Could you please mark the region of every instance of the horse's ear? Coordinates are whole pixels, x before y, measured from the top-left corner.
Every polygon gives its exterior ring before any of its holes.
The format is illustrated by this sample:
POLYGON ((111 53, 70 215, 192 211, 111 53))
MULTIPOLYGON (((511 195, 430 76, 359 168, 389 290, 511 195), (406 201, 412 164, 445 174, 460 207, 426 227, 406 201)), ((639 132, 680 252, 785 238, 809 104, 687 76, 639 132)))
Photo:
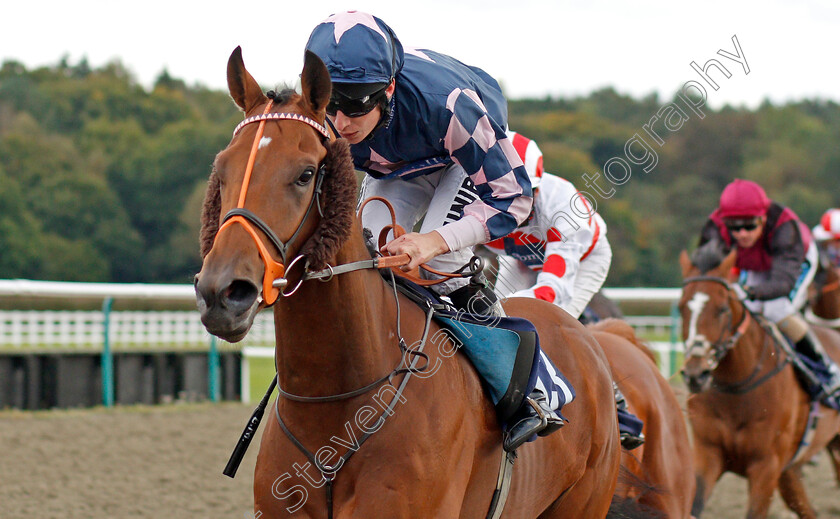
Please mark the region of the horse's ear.
POLYGON ((689 277, 692 272, 692 269, 696 268, 692 263, 689 255, 685 249, 680 252, 679 260, 682 272, 682 277, 685 278, 689 277))
POLYGON ((227 67, 227 79, 229 91, 232 98, 239 108, 247 114, 250 110, 259 105, 264 104, 267 100, 259 85, 246 69, 242 58, 241 47, 237 46, 232 53, 229 59, 227 67))
POLYGON ((737 258, 737 248, 733 247, 732 251, 722 260, 720 265, 717 269, 720 276, 726 279, 729 279, 731 271, 735 265, 737 258))
POLYGON ((325 116, 325 110, 331 94, 331 82, 327 68, 319 57, 313 52, 306 50, 305 52, 304 67, 301 76, 301 83, 303 98, 309 109, 318 117, 325 116))

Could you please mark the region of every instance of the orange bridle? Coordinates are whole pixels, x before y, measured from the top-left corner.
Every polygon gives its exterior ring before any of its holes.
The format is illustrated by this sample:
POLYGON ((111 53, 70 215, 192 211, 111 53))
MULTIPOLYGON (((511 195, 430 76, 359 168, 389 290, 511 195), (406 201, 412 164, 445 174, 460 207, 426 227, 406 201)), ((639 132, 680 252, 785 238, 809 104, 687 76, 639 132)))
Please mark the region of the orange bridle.
POLYGON ((318 131, 327 141, 331 136, 324 126, 309 118, 300 114, 279 112, 274 114, 270 112, 274 102, 270 100, 262 114, 244 119, 234 130, 233 137, 245 126, 255 122, 259 124, 251 149, 245 172, 237 206, 224 216, 222 225, 217 232, 216 237, 226 228, 235 223, 241 224, 255 242, 265 267, 262 290, 265 303, 270 306, 276 301, 287 283, 284 277, 287 269, 285 264, 287 249, 297 236, 307 219, 314 205, 318 205, 318 210, 321 210, 318 200, 325 171, 323 163, 319 168, 315 180, 315 192, 298 227, 289 240, 283 242, 277 236, 260 218, 250 211, 244 208, 245 200, 260 144, 267 120, 293 120, 303 122, 318 131), (259 229, 280 252, 282 262, 275 261, 256 229, 259 229))

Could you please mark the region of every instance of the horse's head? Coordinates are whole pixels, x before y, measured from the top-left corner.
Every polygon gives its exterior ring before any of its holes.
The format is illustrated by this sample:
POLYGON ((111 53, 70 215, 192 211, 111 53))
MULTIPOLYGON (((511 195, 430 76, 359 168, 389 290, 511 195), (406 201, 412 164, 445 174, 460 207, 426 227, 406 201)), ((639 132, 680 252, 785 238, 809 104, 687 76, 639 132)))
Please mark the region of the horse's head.
POLYGON ((682 319, 682 336, 685 343, 685 360, 681 373, 688 388, 693 393, 704 391, 710 387, 713 372, 744 331, 740 327, 744 322, 743 317, 747 315, 739 298, 731 289, 727 278, 736 260, 735 251, 731 253, 717 266, 704 272, 693 264, 687 253, 683 251, 680 258, 684 282, 679 308, 682 319), (735 316, 742 317, 737 322, 735 316))
POLYGON ((203 265, 195 280, 197 303, 205 327, 213 334, 230 341, 240 341, 247 333, 257 312, 265 306, 273 304, 283 289, 287 270, 294 264, 304 267, 303 257, 314 268, 321 268, 336 252, 349 235, 353 212, 354 194, 335 191, 355 190, 355 177, 346 140, 331 142, 324 126, 331 85, 327 69, 317 56, 307 51, 301 79, 302 95, 290 90, 266 96, 244 66, 240 49, 236 48, 228 61, 227 76, 230 95, 247 117, 236 129, 229 145, 216 156, 203 210, 201 234, 203 265))

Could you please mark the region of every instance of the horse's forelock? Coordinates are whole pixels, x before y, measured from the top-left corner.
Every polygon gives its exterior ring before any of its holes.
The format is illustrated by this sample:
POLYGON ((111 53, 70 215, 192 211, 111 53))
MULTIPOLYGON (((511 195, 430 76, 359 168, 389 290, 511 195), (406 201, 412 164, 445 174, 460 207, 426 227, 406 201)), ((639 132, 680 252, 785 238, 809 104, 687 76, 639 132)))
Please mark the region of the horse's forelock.
POLYGON ((276 87, 276 90, 270 90, 266 95, 271 99, 272 99, 277 106, 281 106, 291 102, 300 95, 293 88, 286 86, 276 87))
POLYGON ((691 258, 692 264, 698 268, 701 273, 705 274, 719 267, 725 258, 727 254, 719 247, 704 246, 697 249, 695 251, 691 258))

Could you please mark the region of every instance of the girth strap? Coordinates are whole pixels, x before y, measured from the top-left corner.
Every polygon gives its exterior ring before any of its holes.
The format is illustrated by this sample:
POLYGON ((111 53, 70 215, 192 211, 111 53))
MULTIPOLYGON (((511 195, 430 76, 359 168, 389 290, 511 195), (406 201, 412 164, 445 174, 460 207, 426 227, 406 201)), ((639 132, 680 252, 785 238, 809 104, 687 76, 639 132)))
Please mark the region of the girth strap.
POLYGON ((490 507, 487 515, 487 519, 499 519, 503 512, 509 494, 513 468, 516 457, 516 451, 509 452, 502 449, 502 459, 496 487, 493 494, 490 507))

